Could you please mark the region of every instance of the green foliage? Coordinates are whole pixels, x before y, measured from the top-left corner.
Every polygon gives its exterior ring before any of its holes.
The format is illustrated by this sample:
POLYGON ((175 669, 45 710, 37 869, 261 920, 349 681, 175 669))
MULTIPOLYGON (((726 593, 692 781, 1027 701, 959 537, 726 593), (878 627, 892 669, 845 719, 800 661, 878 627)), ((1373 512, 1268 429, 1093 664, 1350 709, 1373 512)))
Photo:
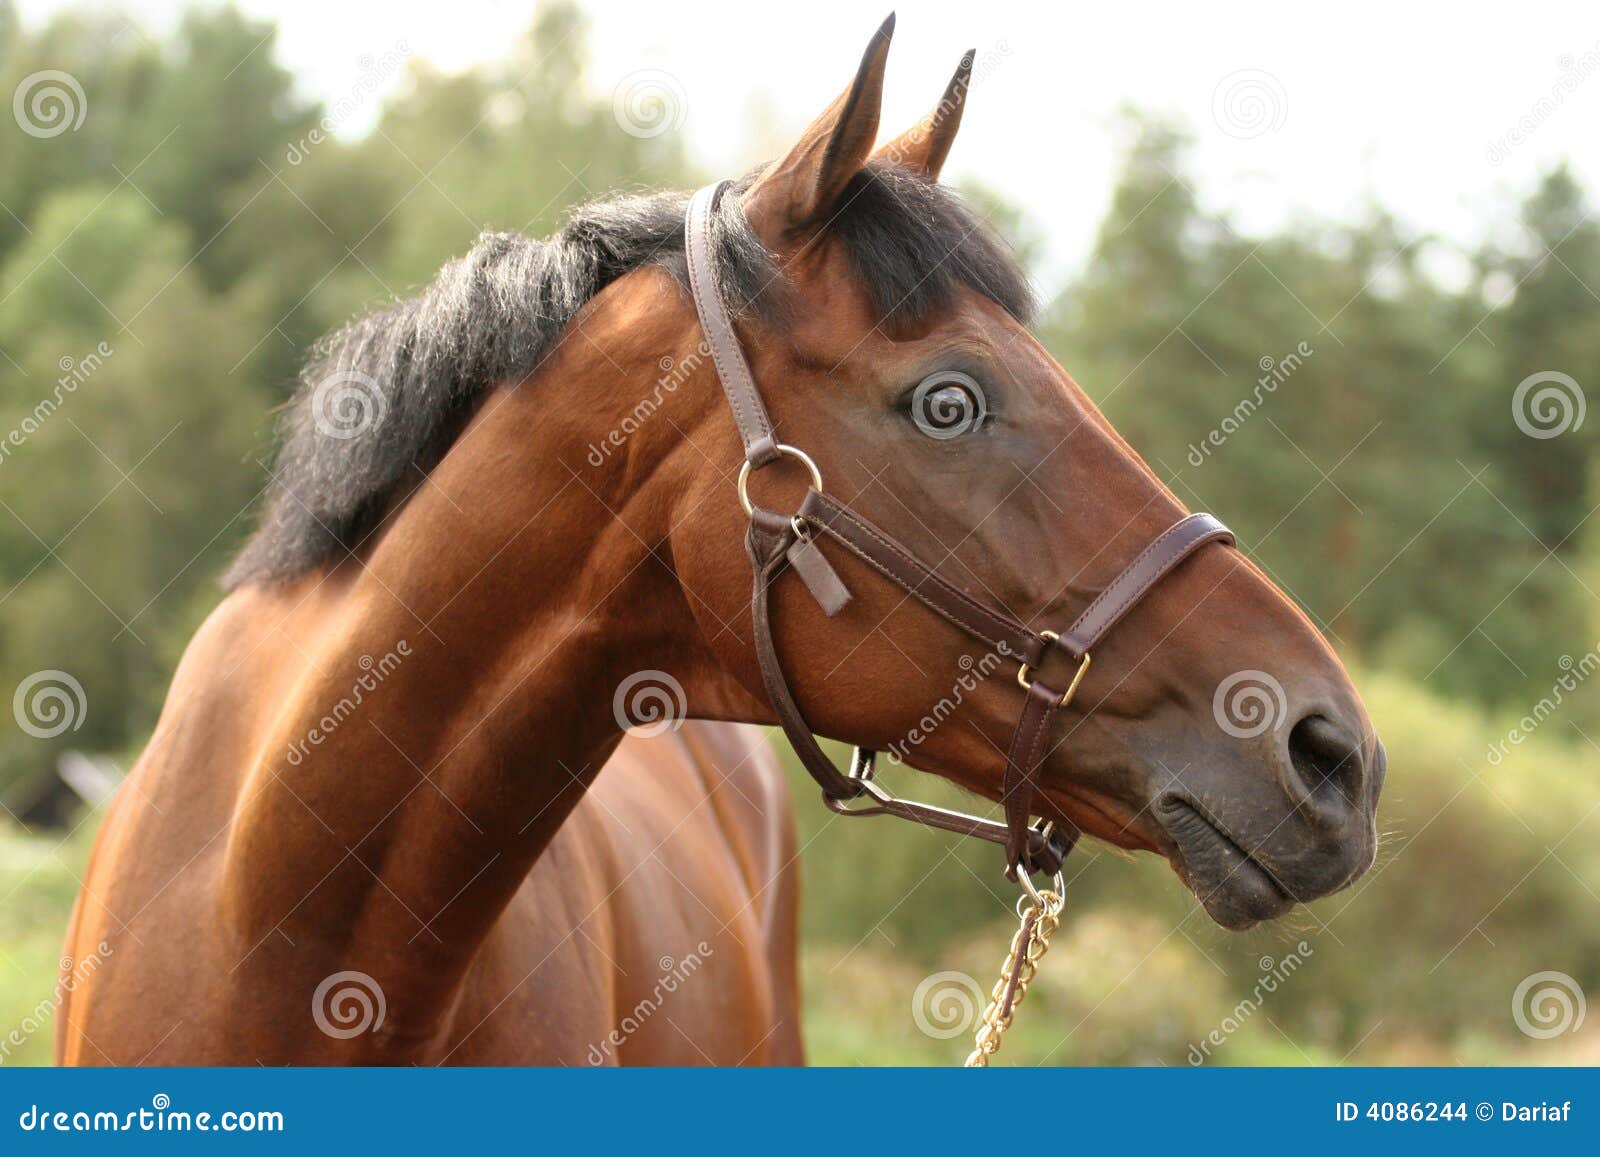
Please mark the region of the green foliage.
MULTIPOLYGON (((1516 1032, 1507 1001, 1521 977, 1554 967, 1600 990, 1592 742, 1600 707, 1587 684, 1503 761, 1487 753, 1600 635, 1600 532, 1586 519, 1598 496, 1593 420, 1553 438, 1529 437, 1513 418, 1513 393, 1530 375, 1556 370, 1589 387, 1600 381, 1600 229, 1572 172, 1557 168, 1526 201, 1509 243, 1474 254, 1459 284, 1431 276, 1444 247, 1374 208, 1360 222, 1247 237, 1204 208, 1186 173, 1182 130, 1132 117, 1123 171, 1085 272, 1048 311, 1038 333, 1184 501, 1219 513, 1352 661, 1392 758, 1380 866, 1352 892, 1319 903, 1294 926, 1229 937, 1210 926, 1164 863, 1087 846, 1074 856, 1068 918, 1002 1059, 1067 1063, 1191 1063, 1191 1050, 1231 1018, 1237 1022, 1205 1062, 1596 1059, 1516 1032), (1302 968, 1244 1016, 1241 1001, 1304 940, 1302 968)), ((586 97, 584 20, 571 4, 548 5, 502 62, 449 76, 411 58, 398 96, 363 113, 376 127, 354 142, 324 131, 335 111, 304 100, 274 55, 274 29, 229 7, 198 9, 160 41, 111 16, 71 11, 32 31, 0 0, 0 94, 43 69, 71 73, 88 101, 81 127, 49 137, 0 131, 0 703, 34 671, 65 668, 84 688, 88 708, 79 729, 49 740, 0 729, 0 794, 46 780, 62 746, 132 753, 150 732, 177 655, 216 597, 215 579, 244 532, 265 471, 271 407, 286 396, 309 343, 355 313, 411 291, 485 229, 550 232, 573 203, 612 190, 693 183, 677 133, 644 140, 619 130, 608 102, 586 97)), ((1010 934, 1013 893, 997 875, 994 850, 885 821, 843 823, 816 805, 809 781, 795 778, 805 845, 804 970, 814 1060, 949 1064, 968 1041, 925 1036, 910 1014, 917 985, 939 970, 962 970, 987 988, 1010 934)), ((0 831, 0 1035, 47 997, 92 818, 67 845, 0 831)), ((1039 228, 989 190, 968 192, 1025 257, 1041 249, 1039 228)), ((6 1062, 48 1058, 48 1030, 6 1062)), ((958 793, 922 782, 918 792, 955 804, 958 793)))
POLYGON ((1433 242, 1376 211, 1362 224, 1261 238, 1239 236, 1225 220, 1203 214, 1184 173, 1184 137, 1161 123, 1135 123, 1137 133, 1087 272, 1052 309, 1040 335, 1188 505, 1218 511, 1240 534, 1243 548, 1286 588, 1343 651, 1376 656, 1458 695, 1503 702, 1565 653, 1594 641, 1578 630, 1593 597, 1567 570, 1579 561, 1578 529, 1591 506, 1584 467, 1594 449, 1593 422, 1548 440, 1527 436, 1512 418, 1517 383, 1538 370, 1560 371, 1582 383, 1600 381, 1600 332, 1592 325, 1600 276, 1600 227, 1588 215, 1582 191, 1563 169, 1552 174, 1526 206, 1523 249, 1478 255, 1474 279, 1459 291, 1446 290, 1425 272, 1433 242))

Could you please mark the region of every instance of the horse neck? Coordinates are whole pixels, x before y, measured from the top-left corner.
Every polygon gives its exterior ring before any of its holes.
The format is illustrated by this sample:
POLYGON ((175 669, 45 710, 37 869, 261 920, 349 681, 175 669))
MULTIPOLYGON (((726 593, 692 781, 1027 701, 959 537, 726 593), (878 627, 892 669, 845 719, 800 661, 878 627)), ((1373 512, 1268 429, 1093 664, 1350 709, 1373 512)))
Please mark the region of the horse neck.
MULTIPOLYGON (((618 476, 649 481, 629 494, 603 493, 579 473, 601 408, 579 382, 537 381, 492 395, 441 464, 392 517, 367 559, 306 582, 316 593, 286 592, 303 606, 286 661, 300 666, 291 690, 256 745, 229 846, 225 915, 247 945, 281 932, 296 945, 323 944, 331 968, 378 960, 391 976, 400 958, 418 986, 445 1000, 478 944, 621 738, 612 699, 620 681, 640 670, 665 669, 690 688, 703 714, 748 718, 750 706, 728 693, 671 570, 650 548, 667 536, 672 504, 658 497, 684 485, 641 439, 618 476)), ((413 994, 412 1008, 428 1005, 424 991, 413 994)))

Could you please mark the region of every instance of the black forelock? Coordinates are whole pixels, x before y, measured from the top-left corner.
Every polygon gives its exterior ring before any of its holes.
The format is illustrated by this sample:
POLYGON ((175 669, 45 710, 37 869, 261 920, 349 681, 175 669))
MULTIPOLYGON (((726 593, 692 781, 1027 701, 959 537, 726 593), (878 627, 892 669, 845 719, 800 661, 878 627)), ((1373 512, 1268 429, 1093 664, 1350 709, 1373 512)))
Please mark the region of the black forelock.
POLYGON ((866 284, 876 313, 882 320, 918 322, 952 300, 961 287, 969 288, 997 303, 1020 322, 1029 322, 1036 308, 1032 287, 1009 246, 989 228, 981 216, 946 188, 890 164, 872 162, 852 180, 841 198, 841 208, 828 227, 838 236, 866 284))

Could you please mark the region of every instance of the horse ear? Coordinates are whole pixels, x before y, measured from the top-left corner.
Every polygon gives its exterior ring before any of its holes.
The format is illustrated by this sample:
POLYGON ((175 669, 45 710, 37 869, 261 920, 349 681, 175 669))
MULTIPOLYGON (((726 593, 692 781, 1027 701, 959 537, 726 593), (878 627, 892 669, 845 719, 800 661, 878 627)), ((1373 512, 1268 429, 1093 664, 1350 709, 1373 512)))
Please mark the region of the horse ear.
POLYGON ((785 157, 769 166, 751 187, 744 199, 745 213, 758 232, 772 238, 784 238, 828 217, 849 181, 864 167, 878 133, 886 58, 895 23, 892 12, 869 41, 854 81, 805 132, 785 157))
POLYGON ((969 50, 962 58, 938 105, 909 130, 877 150, 872 159, 906 168, 933 181, 937 180, 960 125, 975 56, 975 50, 969 50))

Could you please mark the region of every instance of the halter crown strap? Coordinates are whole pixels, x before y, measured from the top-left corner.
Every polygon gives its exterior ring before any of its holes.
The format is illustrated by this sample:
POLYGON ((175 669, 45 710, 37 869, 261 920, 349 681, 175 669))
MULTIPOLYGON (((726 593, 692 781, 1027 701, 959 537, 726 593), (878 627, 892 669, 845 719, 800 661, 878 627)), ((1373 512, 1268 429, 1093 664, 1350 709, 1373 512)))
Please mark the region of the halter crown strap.
POLYGON ((686 256, 691 295, 722 386, 741 437, 747 462, 755 469, 775 461, 779 454, 770 419, 733 328, 733 323, 719 292, 712 235, 712 220, 719 198, 731 182, 723 181, 700 189, 691 199, 686 218, 686 256))

